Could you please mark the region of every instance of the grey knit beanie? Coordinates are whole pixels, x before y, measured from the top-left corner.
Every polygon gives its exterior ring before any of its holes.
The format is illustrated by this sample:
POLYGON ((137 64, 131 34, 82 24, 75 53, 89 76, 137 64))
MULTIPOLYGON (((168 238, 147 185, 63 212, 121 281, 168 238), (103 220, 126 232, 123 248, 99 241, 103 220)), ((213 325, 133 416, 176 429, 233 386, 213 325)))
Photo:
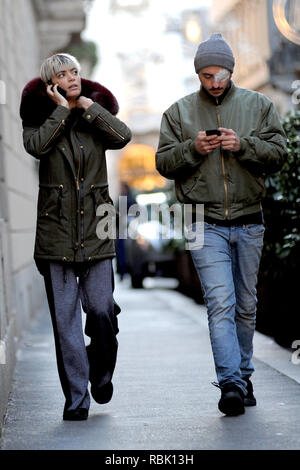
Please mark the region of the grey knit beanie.
POLYGON ((225 41, 220 33, 216 33, 211 35, 209 39, 200 43, 197 50, 194 61, 195 69, 197 75, 201 69, 205 67, 212 66, 220 66, 225 68, 232 72, 234 67, 235 62, 232 50, 226 41, 225 41))

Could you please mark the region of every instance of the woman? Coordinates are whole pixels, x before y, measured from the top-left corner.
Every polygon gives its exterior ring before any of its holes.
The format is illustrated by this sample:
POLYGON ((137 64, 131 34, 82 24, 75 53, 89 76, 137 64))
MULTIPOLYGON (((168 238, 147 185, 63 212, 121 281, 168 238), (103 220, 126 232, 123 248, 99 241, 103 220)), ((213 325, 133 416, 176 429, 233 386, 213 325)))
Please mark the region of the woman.
POLYGON ((127 126, 115 117, 119 105, 109 90, 99 84, 80 77, 80 65, 75 57, 61 52, 48 58, 42 63, 40 76, 27 84, 23 90, 20 111, 23 124, 23 138, 26 151, 39 160, 39 188, 37 223, 34 257, 38 268, 44 278, 54 332, 59 376, 66 401, 63 414, 65 420, 87 420, 90 401, 87 381, 91 381, 91 394, 98 403, 107 403, 113 395, 112 377, 116 361, 118 343, 116 337, 118 332, 117 315, 121 310, 113 300, 113 282, 112 259, 115 255, 113 238, 98 238, 96 232, 97 224, 112 216, 109 210, 101 217, 96 214, 98 205, 112 203, 108 189, 105 149, 121 149, 131 140, 131 133, 127 126), (80 300, 86 315, 85 333, 91 338, 90 344, 85 347, 82 325, 80 300))

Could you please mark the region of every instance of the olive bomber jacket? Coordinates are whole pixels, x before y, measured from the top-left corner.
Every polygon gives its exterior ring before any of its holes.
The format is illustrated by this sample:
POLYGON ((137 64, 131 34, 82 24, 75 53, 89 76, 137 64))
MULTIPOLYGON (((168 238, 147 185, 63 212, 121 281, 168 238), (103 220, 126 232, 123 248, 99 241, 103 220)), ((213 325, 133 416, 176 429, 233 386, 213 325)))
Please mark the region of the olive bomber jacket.
MULTIPOLYGON (((69 262, 91 261, 113 257, 115 253, 114 240, 110 238, 98 238, 96 229, 101 217, 96 214, 97 208, 102 203, 112 203, 108 188, 105 149, 121 149, 131 140, 131 132, 127 126, 115 116, 118 110, 118 104, 114 96, 104 87, 98 83, 82 79, 82 95, 91 98, 94 102, 86 111, 79 109, 72 111, 55 103, 47 96, 44 84, 40 79, 34 79, 25 86, 22 95, 20 113, 23 123, 23 136, 24 146, 27 152, 39 160, 39 187, 36 234, 34 257, 37 263, 46 260, 69 262)), ((102 217, 104 223, 105 213, 102 217)))
POLYGON ((285 135, 277 114, 271 101, 265 96, 257 92, 237 87, 232 83, 228 92, 219 105, 203 88, 198 91, 180 99, 166 110, 162 118, 159 143, 156 155, 156 168, 164 177, 175 180, 175 187, 178 200, 183 203, 204 203, 204 215, 220 220, 237 218, 261 211, 261 200, 265 194, 264 178, 268 174, 279 171, 287 156, 285 135), (200 154, 195 149, 195 140, 199 131, 218 128, 219 127, 233 129, 239 137, 241 145, 239 152, 224 151, 219 147, 205 156, 200 154))

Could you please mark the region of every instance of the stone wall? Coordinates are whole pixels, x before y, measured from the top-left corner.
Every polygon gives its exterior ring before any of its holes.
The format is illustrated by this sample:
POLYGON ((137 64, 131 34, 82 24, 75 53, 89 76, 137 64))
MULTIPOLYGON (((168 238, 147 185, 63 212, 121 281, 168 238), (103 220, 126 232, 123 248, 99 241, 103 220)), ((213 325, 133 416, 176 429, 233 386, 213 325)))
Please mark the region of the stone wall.
POLYGON ((62 47, 69 42, 72 33, 80 32, 84 26, 85 18, 82 1, 76 0, 76 12, 71 17, 64 14, 75 4, 73 0, 60 1, 54 0, 0 0, 0 80, 1 86, 0 109, 0 428, 6 410, 13 374, 19 340, 31 319, 45 303, 45 298, 43 280, 36 268, 33 260, 38 184, 38 162, 24 151, 22 139, 22 125, 19 116, 19 108, 22 89, 29 80, 38 75, 42 58, 55 51, 53 47, 62 47), (51 37, 51 32, 54 39, 47 48, 47 38, 51 37), (56 35, 57 30, 64 32, 61 36, 56 35))
POLYGON ((1 136, 0 147, 1 156, 0 217, 0 252, 1 256, 0 295, 1 340, 0 377, 0 424, 5 411, 14 369, 17 345, 23 329, 43 298, 41 281, 32 262, 32 250, 33 252, 37 186, 37 164, 25 154, 22 142, 22 128, 18 110, 21 91, 25 83, 38 71, 39 55, 39 40, 34 9, 30 1, 18 2, 18 9, 15 8, 16 4, 8 0, 0 0, 0 78, 5 85, 5 103, 0 104, 0 132, 1 136))

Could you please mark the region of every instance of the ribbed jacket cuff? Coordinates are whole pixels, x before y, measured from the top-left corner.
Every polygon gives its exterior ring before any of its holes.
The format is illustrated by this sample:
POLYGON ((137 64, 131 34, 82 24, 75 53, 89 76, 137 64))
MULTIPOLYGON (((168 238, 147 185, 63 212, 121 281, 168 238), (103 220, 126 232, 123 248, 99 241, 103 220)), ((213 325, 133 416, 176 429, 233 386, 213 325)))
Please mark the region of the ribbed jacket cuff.
POLYGON ((240 138, 240 149, 236 152, 234 152, 234 156, 235 154, 238 158, 239 157, 243 156, 246 150, 246 148, 247 144, 245 139, 244 138, 240 138))

